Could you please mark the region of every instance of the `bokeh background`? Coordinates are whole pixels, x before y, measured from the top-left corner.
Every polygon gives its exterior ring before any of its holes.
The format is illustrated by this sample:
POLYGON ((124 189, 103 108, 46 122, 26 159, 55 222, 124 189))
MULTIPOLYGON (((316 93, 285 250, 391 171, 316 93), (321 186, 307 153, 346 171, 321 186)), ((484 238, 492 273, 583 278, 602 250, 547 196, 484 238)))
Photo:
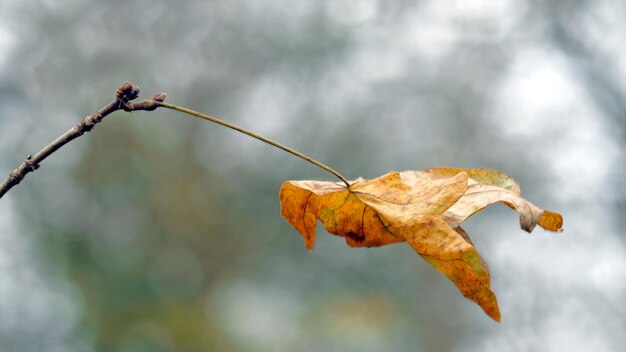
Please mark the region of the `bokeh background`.
POLYGON ((517 215, 504 206, 493 206, 464 225, 490 267, 503 318, 501 325, 493 322, 405 244, 373 249, 351 249, 319 227, 317 247, 309 254, 300 235, 281 218, 277 194, 282 182, 289 179, 333 180, 332 176, 290 155, 219 126, 169 111, 115 113, 86 135, 63 148, 0 200, 0 351, 617 351, 626 346, 626 133, 626 3, 618 0, 572 1, 399 1, 359 0, 186 1, 0 0, 0 171, 6 175, 28 155, 40 149, 85 116, 112 100, 115 88, 128 79, 139 85, 145 98, 160 90, 168 93, 168 101, 223 118, 277 140, 321 160, 350 178, 372 178, 392 170, 418 169, 436 166, 485 167, 504 170, 519 180, 525 197, 543 208, 560 211, 565 217, 565 232, 554 234, 538 228, 530 235, 519 229, 517 215))

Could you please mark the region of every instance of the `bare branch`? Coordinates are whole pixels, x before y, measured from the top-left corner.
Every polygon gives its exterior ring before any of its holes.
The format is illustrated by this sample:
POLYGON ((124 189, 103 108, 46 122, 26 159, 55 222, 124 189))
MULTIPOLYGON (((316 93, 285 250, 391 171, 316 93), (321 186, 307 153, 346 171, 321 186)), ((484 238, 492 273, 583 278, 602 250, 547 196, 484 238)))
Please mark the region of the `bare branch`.
POLYGON ((34 155, 28 155, 24 162, 13 171, 9 175, 0 185, 0 198, 14 186, 20 183, 28 173, 34 171, 39 168, 41 162, 53 153, 66 144, 89 131, 106 116, 120 109, 127 111, 144 110, 151 111, 157 108, 159 103, 165 99, 165 93, 157 93, 151 99, 133 103, 131 101, 137 98, 140 92, 139 87, 130 82, 126 82, 119 88, 115 91, 115 100, 92 114, 86 117, 76 125, 34 155))
POLYGON ((166 93, 155 93, 151 99, 136 102, 132 102, 139 94, 139 88, 130 82, 126 83, 116 90, 116 99, 112 102, 84 119, 43 149, 34 155, 29 155, 23 163, 8 176, 0 186, 0 198, 14 186, 21 182, 28 173, 36 170, 43 160, 63 146, 76 138, 89 131, 106 116, 118 110, 123 110, 128 112, 137 110, 152 111, 160 107, 170 109, 216 123, 254 138, 292 154, 338 177, 349 190, 350 182, 338 172, 326 165, 308 156, 268 138, 251 131, 214 117, 179 106, 164 102, 166 93))

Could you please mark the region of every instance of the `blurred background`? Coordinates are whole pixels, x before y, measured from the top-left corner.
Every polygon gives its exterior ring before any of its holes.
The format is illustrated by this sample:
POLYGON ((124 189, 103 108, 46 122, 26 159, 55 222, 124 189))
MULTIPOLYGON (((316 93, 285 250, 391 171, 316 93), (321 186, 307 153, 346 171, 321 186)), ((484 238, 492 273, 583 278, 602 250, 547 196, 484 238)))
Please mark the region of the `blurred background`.
POLYGON ((392 170, 410 170, 437 166, 484 167, 504 170, 521 182, 524 197, 543 208, 563 213, 566 231, 555 234, 537 228, 531 235, 520 230, 516 214, 500 204, 469 220, 464 227, 489 266, 502 313, 502 324, 495 323, 404 243, 375 249, 351 249, 319 227, 316 248, 309 254, 299 233, 280 218, 278 187, 287 179, 335 180, 329 174, 283 152, 219 126, 168 110, 112 114, 90 133, 64 147, 0 200, 0 350, 10 351, 616 351, 626 346, 626 133, 626 3, 622 1, 398 1, 360 0, 184 1, 0 0, 0 173, 4 175, 84 117, 112 100, 115 89, 128 80, 140 85, 143 98, 164 90, 168 101, 226 119, 302 151, 352 178, 373 178, 392 170))

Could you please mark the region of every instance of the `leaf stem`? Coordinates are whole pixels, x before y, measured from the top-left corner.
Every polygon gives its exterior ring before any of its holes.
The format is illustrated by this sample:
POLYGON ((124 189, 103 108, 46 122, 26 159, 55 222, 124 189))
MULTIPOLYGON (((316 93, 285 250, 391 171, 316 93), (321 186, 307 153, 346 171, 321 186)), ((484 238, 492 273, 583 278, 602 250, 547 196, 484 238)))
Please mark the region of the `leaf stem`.
POLYGON ((285 151, 294 155, 332 174, 338 178, 349 188, 350 185, 346 178, 341 175, 340 173, 326 165, 314 159, 291 148, 270 139, 248 130, 217 118, 196 111, 172 104, 164 102, 157 102, 158 106, 184 113, 203 119, 216 123, 242 133, 285 151))

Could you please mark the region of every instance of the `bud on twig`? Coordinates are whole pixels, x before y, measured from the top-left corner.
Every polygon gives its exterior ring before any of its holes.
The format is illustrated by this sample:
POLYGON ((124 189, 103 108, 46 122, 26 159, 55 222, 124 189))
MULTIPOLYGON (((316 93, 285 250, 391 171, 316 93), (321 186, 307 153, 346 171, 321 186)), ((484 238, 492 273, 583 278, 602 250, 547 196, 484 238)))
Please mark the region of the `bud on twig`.
POLYGON ((158 92, 160 93, 157 93, 152 96, 152 100, 159 101, 157 102, 162 102, 164 101, 166 97, 166 93, 162 92, 158 92))

